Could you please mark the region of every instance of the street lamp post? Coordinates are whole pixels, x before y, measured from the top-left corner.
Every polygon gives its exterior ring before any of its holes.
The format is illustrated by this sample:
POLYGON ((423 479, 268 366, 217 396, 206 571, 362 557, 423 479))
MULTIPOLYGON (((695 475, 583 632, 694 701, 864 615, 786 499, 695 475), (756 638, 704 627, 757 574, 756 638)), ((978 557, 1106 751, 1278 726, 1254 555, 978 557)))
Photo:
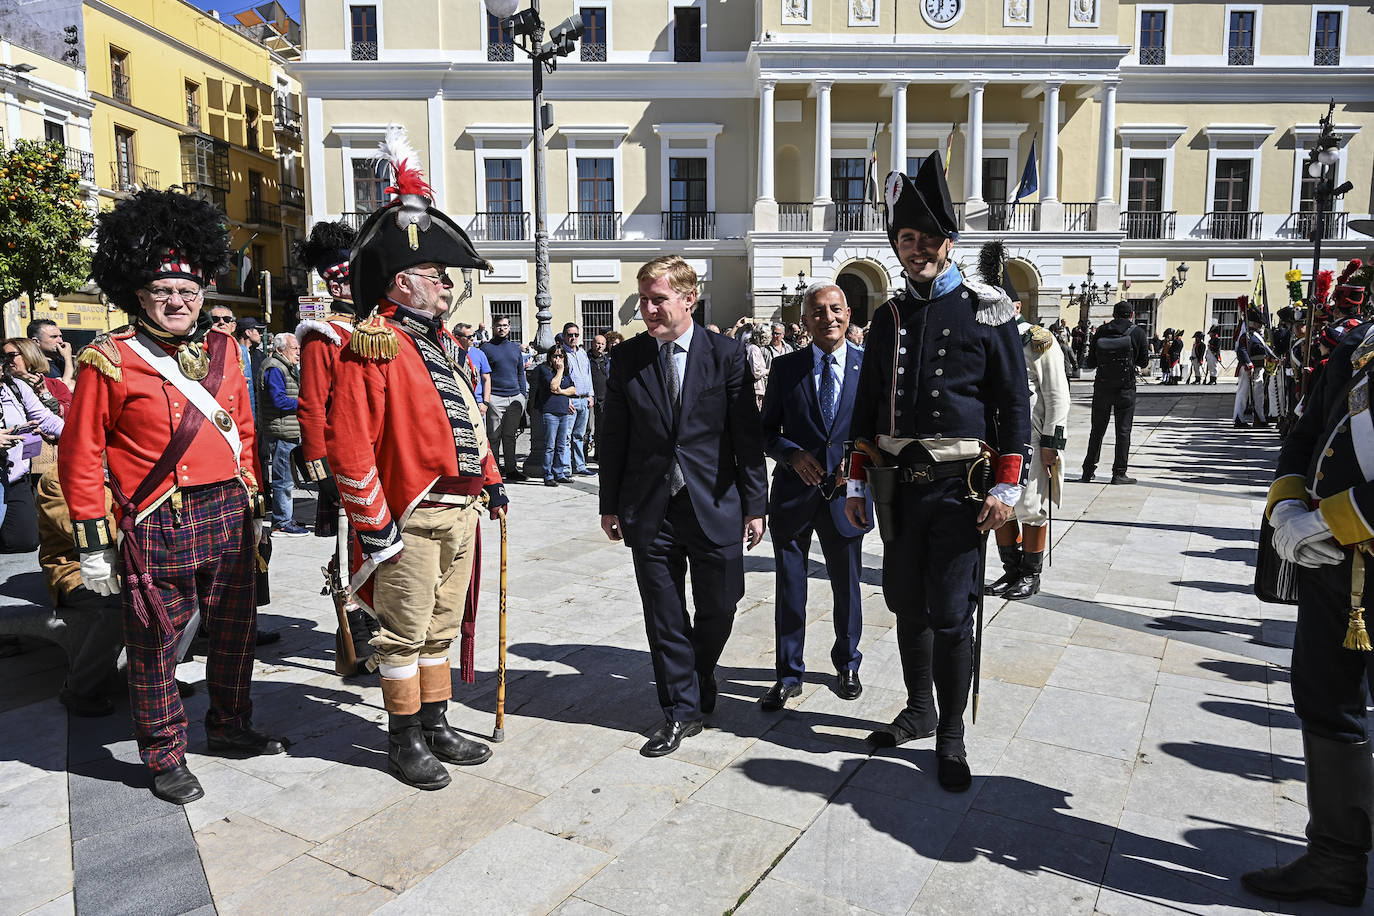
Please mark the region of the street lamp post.
POLYGON ((1093 307, 1110 303, 1113 291, 1112 285, 1109 280, 1099 286, 1094 280, 1094 273, 1089 266, 1085 280, 1080 289, 1071 283, 1068 287, 1068 297, 1070 306, 1077 306, 1079 310, 1079 322, 1090 318, 1090 311, 1093 307))
POLYGON ((1337 174, 1336 166, 1340 158, 1341 139, 1334 129, 1333 121, 1335 102, 1332 98, 1327 113, 1320 121, 1321 131, 1307 158, 1306 173, 1317 181, 1313 190, 1315 218, 1310 238, 1314 245, 1313 266, 1309 282, 1305 339, 1308 343, 1304 360, 1304 370, 1300 378, 1300 397, 1306 395, 1314 349, 1310 343, 1313 338, 1315 311, 1322 304, 1316 300, 1315 285, 1320 268, 1322 245, 1325 233, 1325 219, 1335 198, 1343 195, 1354 188, 1349 180, 1336 187, 1335 182, 1337 174))

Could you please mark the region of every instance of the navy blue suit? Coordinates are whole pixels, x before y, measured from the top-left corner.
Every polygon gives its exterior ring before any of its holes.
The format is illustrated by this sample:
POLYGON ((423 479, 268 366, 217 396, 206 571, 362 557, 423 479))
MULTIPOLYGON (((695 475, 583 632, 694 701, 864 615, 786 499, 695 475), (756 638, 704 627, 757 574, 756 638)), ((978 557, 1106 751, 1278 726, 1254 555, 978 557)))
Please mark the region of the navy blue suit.
POLYGON ((766 514, 767 484, 758 411, 743 348, 734 341, 698 325, 693 329, 677 407, 670 402, 656 340, 645 332, 616 347, 608 379, 599 467, 601 515, 617 515, 626 543, 631 547, 660 703, 668 721, 686 722, 701 719, 700 684, 710 678, 730 633, 737 603, 744 590, 742 539, 746 519, 766 514), (696 618, 689 618, 685 604, 685 576, 690 563, 696 618), (675 456, 685 485, 673 496, 669 484, 675 456))
POLYGON ((774 358, 762 407, 765 452, 776 461, 768 507, 775 555, 776 594, 775 617, 777 679, 786 684, 800 683, 804 672, 804 635, 806 622, 807 558, 813 532, 819 537, 834 598, 833 618, 835 637, 830 656, 836 671, 857 670, 862 656, 858 649, 862 626, 860 586, 862 537, 867 529, 855 529, 844 516, 845 491, 842 483, 829 501, 818 487, 805 484, 788 462, 797 449, 808 451, 826 471, 825 489, 833 488, 841 466, 864 353, 846 342, 844 371, 835 418, 827 429, 817 394, 816 370, 817 350, 813 347, 774 358))

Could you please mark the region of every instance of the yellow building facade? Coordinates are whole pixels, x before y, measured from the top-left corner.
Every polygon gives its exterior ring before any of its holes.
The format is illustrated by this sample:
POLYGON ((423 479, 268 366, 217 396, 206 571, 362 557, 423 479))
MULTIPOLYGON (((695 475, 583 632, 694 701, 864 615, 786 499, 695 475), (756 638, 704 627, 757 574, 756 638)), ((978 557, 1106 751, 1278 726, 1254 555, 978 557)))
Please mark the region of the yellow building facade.
MULTIPOLYGON (((1349 221, 1368 218, 1374 174, 1374 19, 1366 6, 1277 3, 1124 4, 1105 0, 793 0, 646 2, 639 0, 555 0, 540 6, 546 24, 579 13, 587 29, 578 47, 543 83, 554 121, 545 134, 554 328, 575 320, 592 329, 636 330, 634 274, 642 261, 667 252, 683 253, 704 275, 704 317, 724 327, 740 316, 791 317, 798 275, 840 283, 861 321, 901 283, 871 181, 937 150, 948 155, 948 178, 964 230, 955 256, 972 265, 979 243, 1001 237, 1013 257, 1011 273, 1032 315, 1099 321, 1119 296, 1135 301, 1138 318, 1156 330, 1234 325, 1239 296, 1251 293, 1262 270, 1272 298, 1282 298, 1284 271, 1312 268, 1313 201, 1303 166, 1330 98, 1344 146, 1338 172, 1356 186, 1324 221, 1323 267, 1366 252, 1370 243, 1349 221), (1078 294, 1086 283, 1111 284, 1111 294, 1086 305, 1078 294), (1032 158, 1038 189, 1017 199, 1018 183, 1032 158)), ((409 0, 304 0, 304 54, 293 66, 305 97, 310 217, 360 220, 383 199, 374 150, 388 122, 403 125, 423 156, 439 200, 497 269, 477 279, 468 321, 510 315, 526 338, 534 334, 533 147, 530 64, 480 3, 409 0)))

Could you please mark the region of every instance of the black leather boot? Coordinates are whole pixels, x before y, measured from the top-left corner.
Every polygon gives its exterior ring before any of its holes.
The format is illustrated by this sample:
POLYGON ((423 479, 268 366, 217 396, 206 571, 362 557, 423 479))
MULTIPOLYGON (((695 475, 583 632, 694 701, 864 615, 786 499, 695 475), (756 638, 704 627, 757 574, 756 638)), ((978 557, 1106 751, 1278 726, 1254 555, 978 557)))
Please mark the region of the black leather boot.
POLYGON ((865 740, 874 747, 893 747, 934 734, 937 720, 932 683, 932 657, 933 631, 927 626, 921 626, 907 617, 898 615, 896 623, 903 677, 907 691, 907 705, 890 724, 871 732, 865 740))
POLYGON ((989 596, 1001 596, 1016 583, 1021 574, 1022 550, 1019 544, 998 545, 998 550, 1004 571, 1003 575, 989 585, 984 586, 983 593, 989 596))
POLYGON ((939 709, 935 748, 938 767, 938 781, 942 788, 952 792, 964 792, 971 786, 971 774, 966 757, 963 714, 967 705, 972 678, 973 637, 971 635, 957 641, 936 640, 933 649, 933 678, 939 709))
POLYGON ((446 700, 422 704, 419 716, 424 740, 436 758, 452 764, 466 766, 479 765, 491 757, 491 750, 489 746, 462 736, 446 722, 446 700))
POLYGON ((1355 907, 1363 902, 1366 890, 1368 854, 1371 848, 1371 819, 1374 815, 1374 762, 1369 741, 1352 744, 1334 741, 1303 731, 1309 816, 1307 852, 1287 865, 1252 871, 1241 876, 1242 885, 1253 893, 1276 900, 1321 900, 1337 905, 1355 907))
POLYGON ((1017 579, 1002 593, 1002 597, 1008 600, 1022 600, 1039 592, 1041 574, 1043 567, 1044 553, 1026 553, 1023 556, 1017 579))
POLYGON ((388 716, 389 762, 390 771, 406 784, 425 790, 435 790, 447 786, 452 779, 447 771, 431 751, 423 734, 419 715, 400 715, 392 713, 388 716))

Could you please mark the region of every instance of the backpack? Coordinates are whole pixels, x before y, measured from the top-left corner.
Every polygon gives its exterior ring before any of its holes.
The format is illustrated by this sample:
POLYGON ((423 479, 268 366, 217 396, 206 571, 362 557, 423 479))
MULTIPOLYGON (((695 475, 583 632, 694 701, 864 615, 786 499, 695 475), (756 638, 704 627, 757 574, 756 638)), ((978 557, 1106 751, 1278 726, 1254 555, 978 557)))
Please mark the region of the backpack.
POLYGON ((1103 384, 1117 387, 1133 385, 1135 376, 1134 353, 1130 334, 1109 337, 1099 333, 1095 343, 1098 349, 1097 360, 1096 381, 1103 384))

